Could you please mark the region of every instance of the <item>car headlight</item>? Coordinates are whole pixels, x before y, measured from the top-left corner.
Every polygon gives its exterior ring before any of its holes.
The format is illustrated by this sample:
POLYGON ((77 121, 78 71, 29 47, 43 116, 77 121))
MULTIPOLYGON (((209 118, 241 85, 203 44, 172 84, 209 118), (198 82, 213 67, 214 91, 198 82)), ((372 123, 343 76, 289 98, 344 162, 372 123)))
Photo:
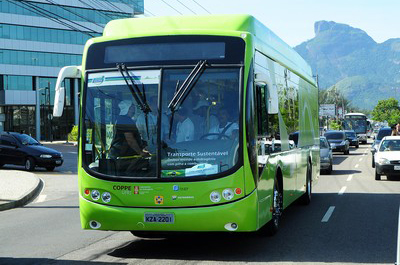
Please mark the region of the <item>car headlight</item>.
POLYGON ((52 155, 46 154, 41 154, 40 157, 43 158, 52 158, 52 155))
POLYGON ((390 164, 390 161, 388 159, 384 158, 380 158, 378 162, 380 164, 385 165, 390 164))

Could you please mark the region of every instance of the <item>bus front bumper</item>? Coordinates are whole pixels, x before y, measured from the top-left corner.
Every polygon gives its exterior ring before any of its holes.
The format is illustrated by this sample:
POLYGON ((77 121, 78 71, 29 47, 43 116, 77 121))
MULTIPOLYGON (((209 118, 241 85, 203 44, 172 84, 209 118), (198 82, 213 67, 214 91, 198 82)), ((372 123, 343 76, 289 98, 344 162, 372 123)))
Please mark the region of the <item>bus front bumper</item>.
POLYGON ((257 196, 256 192, 252 192, 251 194, 237 201, 220 205, 199 207, 171 208, 163 208, 159 207, 149 208, 119 207, 95 203, 80 197, 80 206, 81 224, 83 229, 100 230, 127 231, 165 231, 188 232, 215 232, 222 231, 248 232, 257 230, 257 196), (173 223, 158 223, 146 222, 145 218, 145 214, 173 214, 173 223), (236 229, 229 230, 232 223, 236 224, 236 229))

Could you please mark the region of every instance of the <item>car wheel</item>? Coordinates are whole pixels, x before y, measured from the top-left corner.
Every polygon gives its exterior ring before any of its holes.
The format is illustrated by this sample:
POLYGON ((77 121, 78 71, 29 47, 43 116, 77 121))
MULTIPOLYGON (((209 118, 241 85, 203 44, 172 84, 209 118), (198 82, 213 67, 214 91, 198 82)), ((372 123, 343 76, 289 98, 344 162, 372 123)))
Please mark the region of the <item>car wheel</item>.
POLYGON ((377 173, 377 170, 375 170, 375 180, 381 180, 381 175, 377 173))
POLYGON ((0 164, 0 167, 1 169, 4 165, 5 164, 0 164))
POLYGON ((357 143, 356 148, 359 148, 359 144, 358 145, 357 143))
POLYGON ((35 162, 33 158, 32 157, 28 157, 25 161, 25 170, 29 171, 33 171, 35 167, 35 162))
POLYGON ((53 171, 55 168, 55 166, 49 166, 51 167, 46 167, 46 170, 49 171, 53 171))
POLYGON ((333 169, 333 168, 332 164, 331 164, 328 169, 327 171, 327 174, 331 175, 330 174, 332 173, 333 169))

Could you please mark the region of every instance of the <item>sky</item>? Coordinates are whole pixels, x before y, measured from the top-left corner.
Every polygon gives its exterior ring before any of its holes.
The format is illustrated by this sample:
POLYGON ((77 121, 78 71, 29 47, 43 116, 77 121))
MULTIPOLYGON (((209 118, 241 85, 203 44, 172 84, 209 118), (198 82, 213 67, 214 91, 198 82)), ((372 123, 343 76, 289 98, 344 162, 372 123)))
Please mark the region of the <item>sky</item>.
POLYGON ((314 37, 314 23, 321 20, 332 21, 349 25, 363 30, 379 44, 391 38, 400 38, 400 0, 248 0, 244 1, 240 0, 144 0, 145 12, 148 16, 181 15, 207 14, 207 11, 213 14, 250 14, 254 16, 264 24, 282 39, 291 46, 296 46, 314 37))

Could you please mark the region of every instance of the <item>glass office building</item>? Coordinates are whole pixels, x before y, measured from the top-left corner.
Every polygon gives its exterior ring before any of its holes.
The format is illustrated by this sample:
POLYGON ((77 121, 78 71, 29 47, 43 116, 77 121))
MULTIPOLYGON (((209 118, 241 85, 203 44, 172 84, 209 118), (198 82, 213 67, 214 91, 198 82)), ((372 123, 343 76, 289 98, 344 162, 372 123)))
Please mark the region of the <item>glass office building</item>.
POLYGON ((93 36, 100 36, 104 26, 110 20, 129 17, 144 13, 144 0, 95 0, 34 0, 28 1, 0 0, 0 131, 8 131, 23 132, 42 140, 66 140, 68 134, 77 120, 76 102, 77 100, 78 82, 72 80, 66 81, 66 102, 63 116, 59 118, 52 117, 56 78, 61 67, 68 65, 81 65, 83 48, 86 41, 93 36))

